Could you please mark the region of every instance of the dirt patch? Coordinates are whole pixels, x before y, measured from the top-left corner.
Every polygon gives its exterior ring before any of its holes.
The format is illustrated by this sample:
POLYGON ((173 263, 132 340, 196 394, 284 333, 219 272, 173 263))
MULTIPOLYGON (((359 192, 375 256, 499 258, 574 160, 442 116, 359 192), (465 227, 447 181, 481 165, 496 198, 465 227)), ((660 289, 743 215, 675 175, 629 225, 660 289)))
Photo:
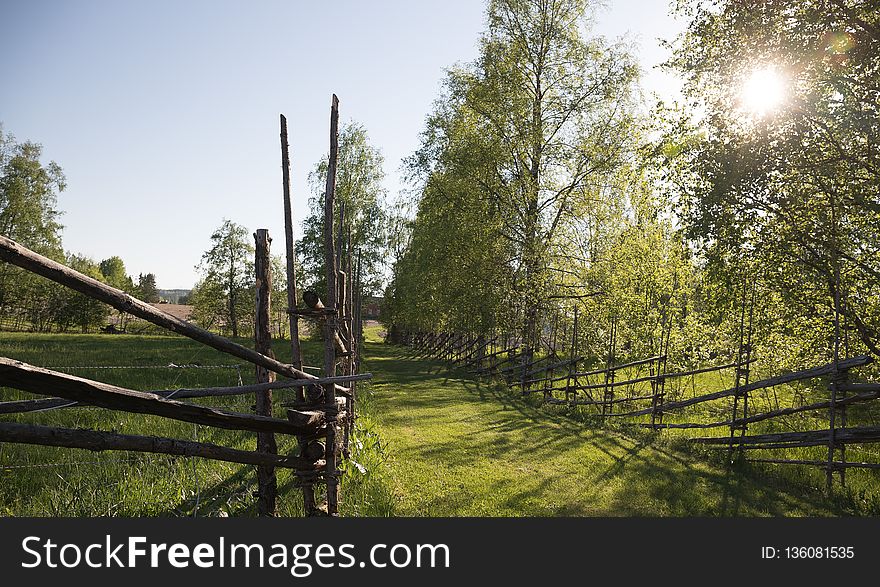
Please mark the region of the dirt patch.
POLYGON ((193 312, 193 305, 162 303, 153 303, 149 305, 174 316, 177 318, 188 321, 190 319, 193 312))

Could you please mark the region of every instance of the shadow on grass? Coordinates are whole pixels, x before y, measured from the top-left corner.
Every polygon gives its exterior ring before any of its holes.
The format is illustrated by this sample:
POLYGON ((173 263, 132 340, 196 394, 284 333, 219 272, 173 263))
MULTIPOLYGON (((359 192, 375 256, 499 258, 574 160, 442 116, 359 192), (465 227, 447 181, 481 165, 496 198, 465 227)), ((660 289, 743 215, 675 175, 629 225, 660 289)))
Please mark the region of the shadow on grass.
POLYGON ((191 516, 197 507, 197 515, 201 517, 210 516, 219 516, 221 511, 230 516, 238 516, 247 515, 248 510, 253 509, 253 500, 249 494, 255 490, 253 467, 241 466, 231 475, 224 478, 209 486, 200 488, 196 494, 182 501, 167 510, 164 514, 170 516, 191 516))
POLYGON ((405 348, 373 343, 368 349, 367 369, 375 373, 376 416, 392 449, 406 515, 574 515, 677 516, 835 515, 845 513, 838 503, 809 486, 767 474, 766 470, 748 466, 729 467, 722 459, 709 458, 667 435, 619 426, 604 426, 587 418, 543 407, 537 397, 525 397, 499 383, 477 381, 472 374, 436 361, 408 360, 405 348))

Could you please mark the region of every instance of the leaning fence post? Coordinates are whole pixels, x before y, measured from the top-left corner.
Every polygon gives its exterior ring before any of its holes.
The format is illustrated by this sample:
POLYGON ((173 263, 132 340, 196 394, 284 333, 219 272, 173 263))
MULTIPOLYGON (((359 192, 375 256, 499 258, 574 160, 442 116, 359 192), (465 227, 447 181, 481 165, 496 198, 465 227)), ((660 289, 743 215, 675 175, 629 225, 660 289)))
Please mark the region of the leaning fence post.
MULTIPOLYGON (((258 229, 254 235, 255 243, 256 308, 255 325, 255 351, 274 358, 271 348, 270 312, 271 308, 271 285, 270 238, 267 229, 258 229)), ((277 512, 277 481, 274 467, 258 465, 257 469, 258 485, 258 515, 263 516, 275 516, 277 512)), ((256 415, 272 416, 272 390, 256 392, 256 415)), ((257 437, 257 452, 277 454, 277 445, 273 432, 258 432, 257 437)), ((267 383, 275 380, 275 374, 261 366, 256 365, 256 378, 258 383, 267 383)))
MULTIPOLYGON (((291 363, 295 369, 302 369, 302 357, 299 336, 299 317, 296 313, 296 276, 290 189, 290 170, 287 123, 285 116, 280 114, 283 194, 283 200, 285 224, 285 243, 287 282, 287 298, 292 357, 291 355, 291 363)), ((303 388, 299 387, 297 391, 297 400, 304 401, 303 388)))
MULTIPOLYGON (((291 355, 291 363, 294 368, 301 370, 303 365, 301 348, 299 336, 299 316, 296 312, 297 304, 297 294, 296 275, 290 183, 290 168, 287 121, 285 116, 280 114, 280 128, 284 217, 285 221, 285 240, 287 291, 287 307, 290 333, 291 355)), ((303 483, 302 488, 305 513, 313 511, 315 506, 314 487, 311 483, 303 483)), ((304 387, 298 387, 296 391, 296 399, 301 402, 305 401, 304 387)))

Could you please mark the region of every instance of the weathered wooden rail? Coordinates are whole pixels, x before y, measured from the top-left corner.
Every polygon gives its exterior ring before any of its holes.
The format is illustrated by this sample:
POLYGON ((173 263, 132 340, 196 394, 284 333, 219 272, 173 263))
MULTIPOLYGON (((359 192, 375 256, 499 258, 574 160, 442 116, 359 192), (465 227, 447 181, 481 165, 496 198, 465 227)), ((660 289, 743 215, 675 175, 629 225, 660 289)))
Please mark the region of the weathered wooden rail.
MULTIPOLYGON (((310 385, 320 385, 328 383, 348 383, 367 380, 373 378, 370 373, 347 376, 338 376, 330 378, 319 378, 315 380, 297 379, 285 380, 232 387, 216 387, 187 389, 183 388, 168 390, 157 390, 146 392, 160 397, 172 397, 176 399, 237 396, 273 390, 282 390, 292 388, 299 390, 310 385)), ((0 414, 9 414, 29 412, 48 409, 63 409, 71 407, 87 407, 91 404, 59 398, 36 399, 0 402, 0 414)), ((0 357, 0 361, 8 360, 0 357)))

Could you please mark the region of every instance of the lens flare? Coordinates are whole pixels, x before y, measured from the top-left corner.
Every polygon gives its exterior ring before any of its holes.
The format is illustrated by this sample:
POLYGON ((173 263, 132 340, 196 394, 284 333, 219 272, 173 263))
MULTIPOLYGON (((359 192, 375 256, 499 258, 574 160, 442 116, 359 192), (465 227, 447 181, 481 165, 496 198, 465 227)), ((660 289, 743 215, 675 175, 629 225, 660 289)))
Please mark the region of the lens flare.
POLYGON ((847 32, 835 32, 829 33, 825 36, 826 51, 835 54, 844 54, 851 50, 855 45, 855 39, 853 35, 847 32))

